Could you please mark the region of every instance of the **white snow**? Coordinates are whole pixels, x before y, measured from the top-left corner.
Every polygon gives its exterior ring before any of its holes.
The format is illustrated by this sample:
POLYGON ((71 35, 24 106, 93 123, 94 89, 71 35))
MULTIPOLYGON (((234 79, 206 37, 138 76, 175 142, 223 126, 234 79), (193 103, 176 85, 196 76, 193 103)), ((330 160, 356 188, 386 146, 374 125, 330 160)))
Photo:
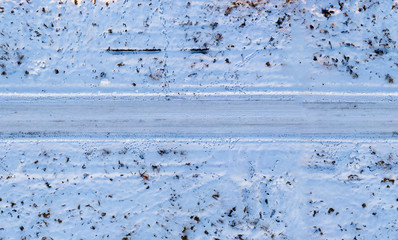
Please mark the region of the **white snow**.
POLYGON ((398 196, 396 186, 398 179, 398 111, 397 0, 244 0, 182 1, 160 0, 1 0, 0 5, 0 239, 350 239, 398 239, 398 196))
POLYGON ((341 142, 337 139, 316 141, 275 139, 271 140, 251 139, 246 140, 234 139, 145 139, 121 140, 18 140, 1 142, 1 211, 0 218, 2 223, 0 234, 8 239, 51 237, 55 239, 121 239, 126 236, 135 239, 178 239, 186 236, 190 239, 232 239, 236 238, 251 239, 352 239, 355 235, 359 239, 393 239, 396 234, 397 196, 394 184, 383 179, 397 179, 397 141, 367 141, 341 142))
POLYGON ((390 76, 394 81, 398 72, 396 53, 397 26, 394 22, 398 9, 395 1, 305 1, 234 1, 230 0, 214 1, 109 1, 108 5, 103 1, 79 1, 78 6, 72 1, 25 1, 5 0, 0 3, 2 10, 0 14, 0 70, 6 75, 0 75, 0 86, 7 92, 92 92, 101 91, 134 92, 138 89, 142 92, 164 92, 209 91, 217 85, 226 86, 216 91, 288 90, 329 91, 331 86, 339 85, 338 91, 385 92, 396 92, 396 84, 389 83, 390 76), (160 49, 154 52, 109 52, 107 49, 160 49), (207 54, 195 53, 189 49, 209 48, 207 54), (112 84, 105 86, 100 84, 106 77, 112 84), (275 86, 266 87, 262 84, 276 82, 275 86))

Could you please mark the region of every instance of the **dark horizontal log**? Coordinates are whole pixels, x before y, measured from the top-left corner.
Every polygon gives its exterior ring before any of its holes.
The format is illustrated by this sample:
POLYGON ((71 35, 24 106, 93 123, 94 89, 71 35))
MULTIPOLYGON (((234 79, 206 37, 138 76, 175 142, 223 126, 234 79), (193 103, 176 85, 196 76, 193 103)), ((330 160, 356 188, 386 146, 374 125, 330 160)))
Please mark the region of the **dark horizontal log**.
POLYGON ((205 54, 209 52, 209 48, 192 48, 188 50, 192 53, 200 53, 205 54))
POLYGON ((163 50, 160 49, 155 49, 157 48, 149 49, 111 49, 110 47, 105 51, 114 52, 159 52, 163 50))
MULTIPOLYGON (((131 53, 140 52, 149 52, 154 53, 164 51, 169 51, 170 53, 170 50, 164 50, 156 48, 148 49, 129 49, 131 48, 123 49, 111 49, 109 46, 108 49, 105 51, 118 53, 129 52, 133 52, 131 53)), ((199 53, 206 54, 208 53, 210 49, 208 48, 188 48, 190 49, 186 49, 176 50, 179 51, 188 51, 192 53, 192 54, 199 53)))

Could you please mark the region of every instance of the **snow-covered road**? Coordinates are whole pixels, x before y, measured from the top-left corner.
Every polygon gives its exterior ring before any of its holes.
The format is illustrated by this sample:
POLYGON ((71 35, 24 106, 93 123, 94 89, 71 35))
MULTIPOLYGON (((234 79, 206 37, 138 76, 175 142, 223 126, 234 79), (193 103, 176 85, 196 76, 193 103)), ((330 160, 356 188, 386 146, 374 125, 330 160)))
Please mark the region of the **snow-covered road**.
POLYGON ((394 137, 398 129, 398 105, 393 101, 342 101, 306 101, 299 99, 281 100, 281 98, 248 100, 233 100, 213 98, 209 99, 203 98, 195 100, 162 100, 117 98, 113 99, 105 98, 90 100, 77 98, 41 99, 34 101, 27 100, 2 98, 0 102, 0 130, 2 138, 15 137, 36 137, 40 136, 72 137, 132 137, 136 136, 201 137, 229 137, 302 137, 306 138, 317 137, 369 137, 394 137))

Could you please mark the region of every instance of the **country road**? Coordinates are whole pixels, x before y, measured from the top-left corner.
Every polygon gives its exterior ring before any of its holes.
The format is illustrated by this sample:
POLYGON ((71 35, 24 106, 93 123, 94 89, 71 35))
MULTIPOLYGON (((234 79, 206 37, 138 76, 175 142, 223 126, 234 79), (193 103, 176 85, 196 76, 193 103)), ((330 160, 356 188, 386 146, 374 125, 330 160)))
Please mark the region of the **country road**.
POLYGON ((398 128, 398 106, 395 102, 381 101, 352 101, 340 102, 318 101, 305 101, 301 99, 285 100, 275 99, 241 100, 216 99, 178 100, 122 99, 104 99, 91 100, 75 98, 69 99, 38 99, 34 101, 27 101, 3 97, 0 102, 0 138, 39 137, 104 137, 133 137, 140 136, 181 137, 185 136, 194 137, 288 137, 286 136, 307 138, 316 137, 370 137, 375 138, 394 137, 398 128))

